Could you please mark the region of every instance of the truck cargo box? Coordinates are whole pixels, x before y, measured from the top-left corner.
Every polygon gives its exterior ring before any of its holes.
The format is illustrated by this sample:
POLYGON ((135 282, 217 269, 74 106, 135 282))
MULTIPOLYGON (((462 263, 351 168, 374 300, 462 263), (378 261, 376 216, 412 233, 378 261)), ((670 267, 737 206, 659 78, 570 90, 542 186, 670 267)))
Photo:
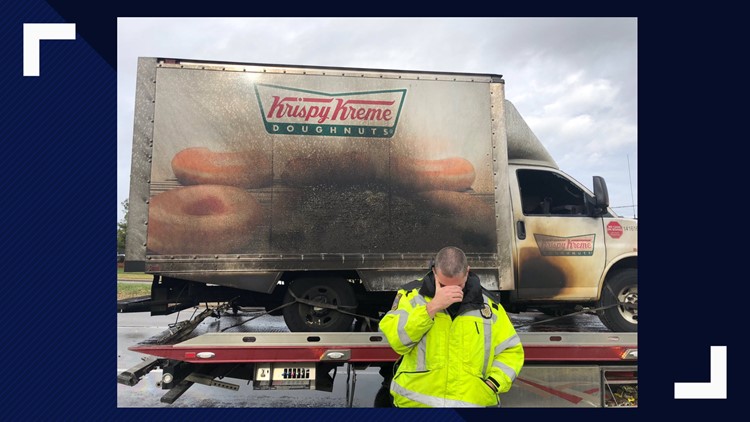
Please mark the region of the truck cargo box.
POLYGON ((234 286, 264 292, 271 290, 280 271, 359 269, 375 290, 387 290, 406 278, 423 275, 432 254, 447 243, 463 249, 487 286, 498 290, 501 280, 510 280, 510 246, 505 121, 494 117, 504 115, 504 84, 500 75, 432 73, 212 63, 170 59, 141 58, 139 62, 126 267, 161 274, 179 274, 179 278, 234 286))

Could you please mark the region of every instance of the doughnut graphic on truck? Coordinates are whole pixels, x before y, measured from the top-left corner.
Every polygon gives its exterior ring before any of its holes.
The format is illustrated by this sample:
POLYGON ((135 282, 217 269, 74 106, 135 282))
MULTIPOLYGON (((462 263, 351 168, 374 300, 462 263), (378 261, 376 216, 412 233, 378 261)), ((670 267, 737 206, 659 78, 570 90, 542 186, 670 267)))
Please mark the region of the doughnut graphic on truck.
POLYGON ((425 275, 436 252, 446 245, 463 249, 473 270, 510 313, 536 309, 553 315, 583 307, 595 308, 603 323, 614 332, 637 331, 637 220, 620 217, 610 207, 605 179, 593 175, 591 190, 562 171, 505 94, 505 81, 501 75, 234 63, 147 57, 138 62, 125 270, 153 274, 152 297, 118 303, 118 310, 165 315, 206 302, 230 302, 232 307, 261 306, 274 315, 283 315, 289 329, 296 332, 351 331, 373 326, 390 307, 398 288, 425 275))

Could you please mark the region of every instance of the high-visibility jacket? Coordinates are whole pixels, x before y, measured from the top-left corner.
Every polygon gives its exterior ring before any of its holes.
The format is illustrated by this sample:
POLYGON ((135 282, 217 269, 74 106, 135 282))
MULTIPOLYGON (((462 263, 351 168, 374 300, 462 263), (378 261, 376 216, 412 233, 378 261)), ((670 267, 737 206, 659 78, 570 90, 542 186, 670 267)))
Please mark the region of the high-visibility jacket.
POLYGON ((470 272, 465 288, 463 301, 437 313, 433 320, 426 311, 426 304, 431 301, 435 291, 434 275, 430 273, 422 279, 408 284, 398 292, 392 308, 380 321, 379 327, 395 351, 402 356, 390 387, 395 407, 477 407, 499 405, 499 394, 508 391, 523 366, 524 354, 522 344, 503 308, 483 291, 478 277, 470 272), (490 380, 496 387, 496 392, 485 381, 490 380))

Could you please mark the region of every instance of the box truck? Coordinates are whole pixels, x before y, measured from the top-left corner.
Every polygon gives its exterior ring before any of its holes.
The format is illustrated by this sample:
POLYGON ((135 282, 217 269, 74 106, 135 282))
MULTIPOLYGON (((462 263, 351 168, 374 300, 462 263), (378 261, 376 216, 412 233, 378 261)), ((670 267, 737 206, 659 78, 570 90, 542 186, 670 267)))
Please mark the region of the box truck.
POLYGON ((610 207, 605 179, 593 175, 592 190, 564 173, 506 96, 502 75, 221 62, 167 58, 138 58, 125 270, 154 274, 151 297, 119 303, 119 310, 167 314, 204 302, 229 302, 234 306, 262 306, 275 315, 282 315, 291 331, 347 331, 377 319, 390 309, 395 293, 403 284, 426 275, 435 252, 447 245, 461 247, 485 289, 493 293, 510 313, 536 308, 550 314, 592 309, 612 331, 637 331, 637 220, 619 217, 610 207))

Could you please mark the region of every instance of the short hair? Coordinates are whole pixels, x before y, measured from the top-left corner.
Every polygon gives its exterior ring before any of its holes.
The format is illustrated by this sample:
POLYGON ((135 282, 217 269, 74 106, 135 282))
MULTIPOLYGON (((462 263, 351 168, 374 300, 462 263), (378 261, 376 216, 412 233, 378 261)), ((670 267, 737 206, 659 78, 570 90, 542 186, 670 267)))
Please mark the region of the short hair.
POLYGON ((449 246, 442 249, 436 255, 434 264, 436 269, 440 269, 441 273, 448 277, 453 277, 465 275, 468 268, 467 258, 462 250, 456 247, 449 246))

